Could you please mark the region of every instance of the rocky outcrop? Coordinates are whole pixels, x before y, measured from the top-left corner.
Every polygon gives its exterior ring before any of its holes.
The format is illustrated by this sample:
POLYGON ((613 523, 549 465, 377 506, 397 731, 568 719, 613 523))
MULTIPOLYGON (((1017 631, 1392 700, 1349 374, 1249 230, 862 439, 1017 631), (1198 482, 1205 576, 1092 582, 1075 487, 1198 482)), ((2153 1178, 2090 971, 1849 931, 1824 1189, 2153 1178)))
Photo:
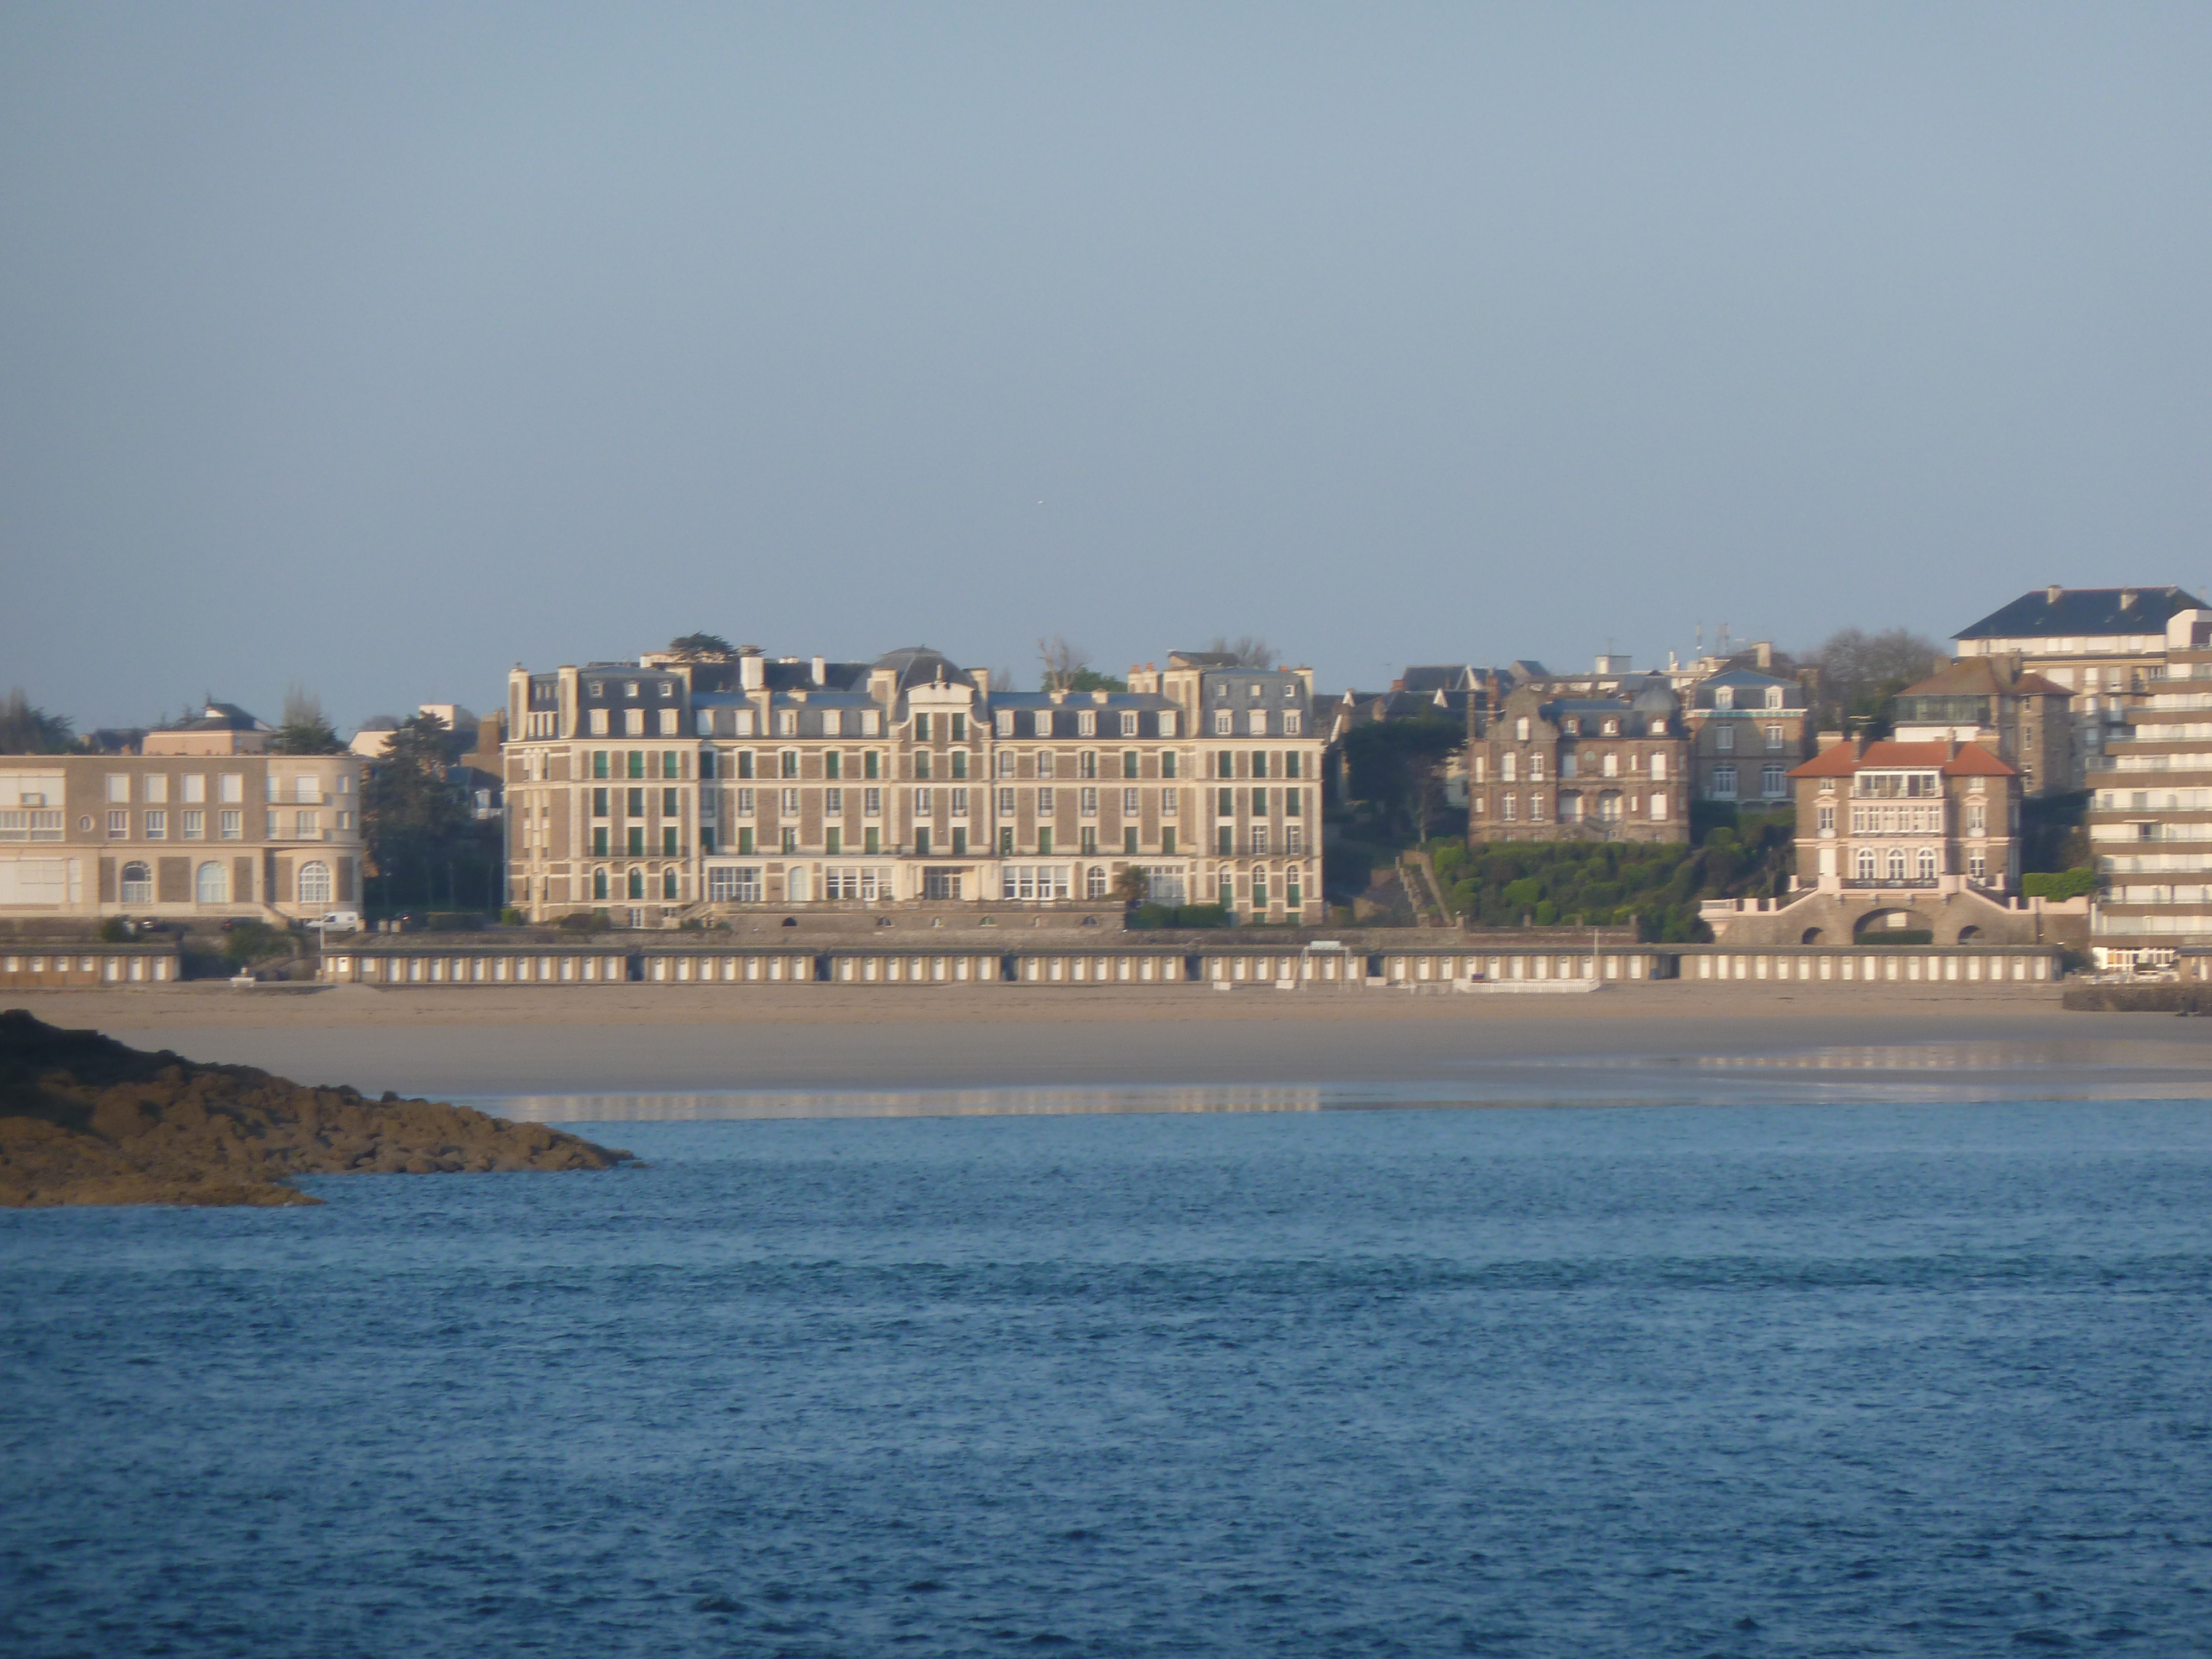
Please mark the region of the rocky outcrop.
POLYGON ((0 1012, 0 1206, 82 1204, 282 1205, 319 1202, 287 1183, 298 1175, 607 1170, 631 1157, 544 1126, 511 1122, 467 1108, 387 1094, 373 1101, 350 1088, 305 1087, 250 1067, 195 1064, 169 1052, 143 1053, 91 1031, 54 1028, 19 1010, 0 1012))

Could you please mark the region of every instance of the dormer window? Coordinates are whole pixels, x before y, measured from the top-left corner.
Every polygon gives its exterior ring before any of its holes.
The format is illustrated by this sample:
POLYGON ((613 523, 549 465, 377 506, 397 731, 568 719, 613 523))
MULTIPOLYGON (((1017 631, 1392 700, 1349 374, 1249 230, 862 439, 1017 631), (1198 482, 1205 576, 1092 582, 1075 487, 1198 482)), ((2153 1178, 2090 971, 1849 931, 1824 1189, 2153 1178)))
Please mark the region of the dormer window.
POLYGON ((588 695, 594 698, 601 698, 605 695, 605 682, 598 680, 589 681, 587 688, 588 695))
POLYGON ((1607 718, 1602 724, 1602 735, 1617 736, 1620 731, 1620 723, 1617 718, 1607 718))
POLYGON ((1734 687, 1717 687, 1714 693, 1714 706, 1717 710, 1732 710, 1734 707, 1734 687))
POLYGON ((1578 736, 1580 732, 1580 726, 1578 717, 1565 717, 1561 723, 1561 728, 1564 734, 1570 736, 1578 736))
POLYGON ((663 699, 673 698, 675 692, 675 684, 672 681, 660 683, 659 687, 659 694, 663 699))
POLYGON ((1649 735, 1655 737, 1663 737, 1667 734, 1668 722, 1664 718, 1654 718, 1649 723, 1649 735))
POLYGON ((1530 734, 1530 720, 1526 716, 1517 718, 1516 723, 1516 740, 1524 742, 1528 740, 1530 734))
POLYGON ((1784 688, 1778 687, 1768 688, 1765 696, 1765 708, 1770 710, 1779 710, 1784 708, 1784 688))
POLYGON ((639 682, 625 682, 624 695, 627 698, 635 699, 638 697, 640 690, 639 682))
POLYGON ((1255 683, 1249 686, 1249 695, 1254 698, 1258 698, 1262 695, 1263 688, 1259 684, 1255 683))
POLYGON ((1124 711, 1120 717, 1121 735, 1125 738, 1133 738, 1139 735, 1139 715, 1134 712, 1124 711))
POLYGON ((1012 710, 1000 710, 996 712, 995 721, 996 735, 1001 738, 1011 738, 1014 735, 1015 714, 1012 710))

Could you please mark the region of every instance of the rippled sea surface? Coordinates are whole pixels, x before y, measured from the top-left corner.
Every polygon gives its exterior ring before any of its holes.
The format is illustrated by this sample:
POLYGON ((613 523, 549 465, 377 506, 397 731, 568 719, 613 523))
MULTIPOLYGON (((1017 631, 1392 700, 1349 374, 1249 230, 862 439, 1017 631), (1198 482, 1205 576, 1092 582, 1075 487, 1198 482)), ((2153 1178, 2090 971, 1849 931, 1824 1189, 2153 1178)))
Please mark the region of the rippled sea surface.
POLYGON ((329 1179, 307 1211, 0 1212, 0 1653, 260 1656, 1202 1654, 1789 1655, 2212 1652, 2212 1107, 2158 1103, 1287 1113, 620 1124, 605 1132, 650 1164, 610 1176, 329 1179))

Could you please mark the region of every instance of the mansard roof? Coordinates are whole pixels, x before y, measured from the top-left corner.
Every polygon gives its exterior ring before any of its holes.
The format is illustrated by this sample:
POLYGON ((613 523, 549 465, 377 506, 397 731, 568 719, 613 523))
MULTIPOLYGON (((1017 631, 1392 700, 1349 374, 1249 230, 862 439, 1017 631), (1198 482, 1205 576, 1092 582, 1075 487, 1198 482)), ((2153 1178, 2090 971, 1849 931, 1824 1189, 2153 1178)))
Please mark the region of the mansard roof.
POLYGON ((2072 696, 2069 690, 2033 672, 2008 673, 1990 657, 1975 657, 1956 662, 1896 694, 1900 697, 2019 695, 2072 696))
POLYGON ((965 673, 945 654, 924 644, 889 651, 876 659, 872 668, 895 673, 895 690, 903 691, 921 684, 966 680, 965 673))

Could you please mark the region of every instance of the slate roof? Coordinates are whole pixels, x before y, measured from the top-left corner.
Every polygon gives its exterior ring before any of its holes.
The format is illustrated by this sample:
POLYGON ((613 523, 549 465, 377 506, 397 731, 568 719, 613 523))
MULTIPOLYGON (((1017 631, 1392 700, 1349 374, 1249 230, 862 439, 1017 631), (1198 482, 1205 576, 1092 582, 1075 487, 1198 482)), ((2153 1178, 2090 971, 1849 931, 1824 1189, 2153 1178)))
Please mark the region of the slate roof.
POLYGON ((2175 586, 2163 587, 2057 589, 2034 589, 1953 636, 1960 639, 2163 633, 2169 619, 2179 611, 2206 608, 2204 602, 2175 586))
POLYGON ((1954 664, 1900 691, 1898 697, 2021 695, 2071 696, 2071 690, 2032 672, 2007 676, 1989 658, 1972 658, 1954 664))

